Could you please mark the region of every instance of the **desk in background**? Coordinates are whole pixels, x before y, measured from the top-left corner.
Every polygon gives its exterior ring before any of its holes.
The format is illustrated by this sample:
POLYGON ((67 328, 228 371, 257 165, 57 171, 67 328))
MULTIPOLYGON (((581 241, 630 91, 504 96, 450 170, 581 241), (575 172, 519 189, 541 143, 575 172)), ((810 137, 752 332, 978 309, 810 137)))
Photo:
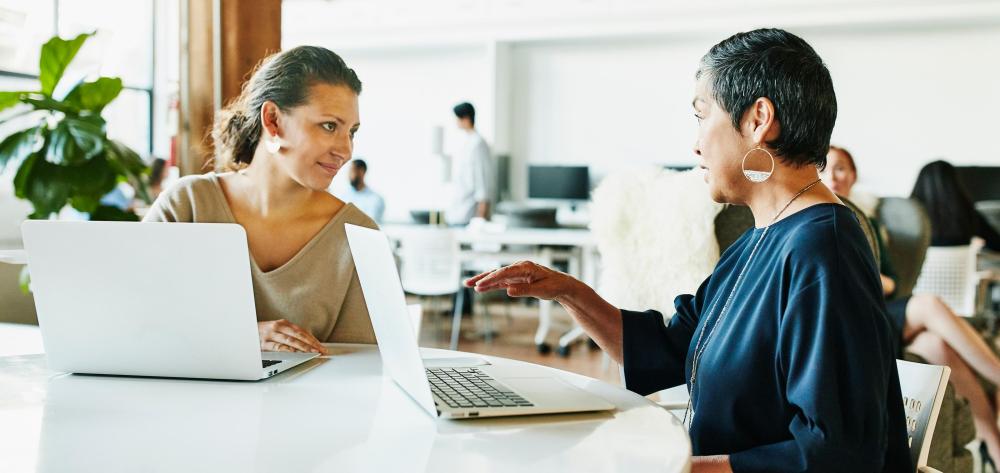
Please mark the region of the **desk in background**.
MULTIPOLYGON (((607 412, 468 420, 432 419, 390 381, 382 377, 378 351, 371 345, 332 345, 333 357, 318 359, 267 380, 256 382, 186 380, 58 374, 47 369, 44 355, 0 357, 0 472, 219 472, 223 471, 438 472, 494 471, 547 473, 604 471, 681 473, 689 471, 691 445, 680 422, 665 410, 637 394, 586 377, 535 365, 493 357, 484 357, 497 366, 523 366, 546 371, 614 403, 619 410, 607 412)), ((441 350, 423 349, 424 357, 448 357, 462 354, 441 350)))
MULTIPOLYGON (((495 261, 501 264, 508 264, 522 260, 529 260, 548 267, 557 261, 565 261, 568 268, 567 272, 593 288, 596 283, 598 254, 596 244, 589 230, 573 228, 507 228, 502 231, 474 231, 461 226, 454 229, 456 238, 463 247, 461 258, 466 262, 485 260, 495 261), (493 247, 484 251, 483 247, 493 247)), ((539 301, 539 323, 534 340, 540 352, 547 352, 550 348, 545 340, 551 327, 551 301, 539 301)), ((405 238, 407 232, 419 229, 424 225, 406 224, 385 224, 380 228, 396 243, 405 238)), ((573 329, 559 338, 557 352, 564 356, 568 355, 570 343, 585 334, 579 326, 574 325, 573 329)))

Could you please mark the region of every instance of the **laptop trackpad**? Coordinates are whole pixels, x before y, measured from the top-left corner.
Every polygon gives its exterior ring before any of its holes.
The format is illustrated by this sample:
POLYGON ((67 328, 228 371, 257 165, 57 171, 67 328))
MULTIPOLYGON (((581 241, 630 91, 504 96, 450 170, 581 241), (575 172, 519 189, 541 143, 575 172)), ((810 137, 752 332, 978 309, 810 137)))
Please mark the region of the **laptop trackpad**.
POLYGON ((564 405, 579 402, 593 401, 595 397, 557 378, 551 377, 510 377, 499 380, 527 399, 537 404, 553 402, 564 405))

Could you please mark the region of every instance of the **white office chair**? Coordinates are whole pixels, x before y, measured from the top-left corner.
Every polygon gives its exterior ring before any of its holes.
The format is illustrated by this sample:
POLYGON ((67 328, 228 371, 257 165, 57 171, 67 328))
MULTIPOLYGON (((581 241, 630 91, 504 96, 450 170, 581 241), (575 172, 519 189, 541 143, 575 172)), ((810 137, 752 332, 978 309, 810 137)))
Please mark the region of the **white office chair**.
POLYGON ((444 227, 430 227, 415 229, 406 233, 400 241, 401 271, 401 281, 404 291, 415 295, 432 297, 456 294, 456 301, 454 306, 450 345, 451 350, 457 349, 460 329, 462 307, 464 300, 461 282, 461 273, 460 248, 452 230, 444 227))
POLYGON ((904 405, 911 457, 917 472, 924 473, 940 473, 926 464, 932 439, 951 369, 945 366, 930 365, 897 360, 897 366, 904 405))
POLYGON ((976 254, 978 249, 971 245, 950 247, 928 247, 925 260, 913 291, 916 295, 921 293, 936 295, 957 314, 968 317, 974 315, 975 295, 978 278, 976 271, 976 254))

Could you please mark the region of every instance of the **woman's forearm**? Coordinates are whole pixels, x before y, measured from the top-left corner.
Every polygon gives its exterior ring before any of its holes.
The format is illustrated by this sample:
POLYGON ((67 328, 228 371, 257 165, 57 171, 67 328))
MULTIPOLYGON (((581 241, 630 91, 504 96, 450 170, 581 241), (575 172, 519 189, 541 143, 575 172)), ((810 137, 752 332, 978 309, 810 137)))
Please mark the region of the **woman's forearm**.
POLYGON ((728 455, 718 455, 714 456, 696 456, 692 458, 692 466, 691 473, 732 473, 732 469, 728 455))
POLYGON ((573 280, 574 284, 562 295, 555 298, 570 314, 593 340, 617 363, 622 364, 622 320, 620 310, 605 300, 590 287, 579 281, 573 280))

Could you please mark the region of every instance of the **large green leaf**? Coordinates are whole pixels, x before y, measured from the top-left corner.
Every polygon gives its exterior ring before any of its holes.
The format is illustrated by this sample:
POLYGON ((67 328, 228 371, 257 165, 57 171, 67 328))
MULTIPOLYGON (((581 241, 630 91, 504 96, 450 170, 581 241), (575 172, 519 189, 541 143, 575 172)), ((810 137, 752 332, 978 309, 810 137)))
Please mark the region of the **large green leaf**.
POLYGON ((34 211, 30 218, 46 218, 50 215, 59 212, 66 204, 72 194, 71 184, 59 178, 60 166, 48 162, 43 159, 38 159, 32 167, 24 185, 23 191, 24 197, 32 203, 34 211))
POLYGON ((29 200, 35 208, 31 218, 46 218, 50 215, 58 212, 69 203, 81 210, 96 210, 96 202, 115 187, 117 183, 117 175, 101 155, 78 166, 64 166, 51 163, 43 159, 37 159, 37 154, 32 154, 24 164, 31 164, 23 178, 19 179, 21 173, 15 177, 15 191, 19 197, 29 200))
POLYGON ((109 165, 104 155, 102 154, 78 166, 61 166, 58 175, 59 180, 66 182, 72 187, 74 197, 83 197, 98 200, 114 189, 118 182, 117 175, 112 166, 109 165))
POLYGON ((39 138, 39 127, 32 127, 12 134, 0 142, 0 172, 4 169, 8 163, 12 165, 19 165, 34 149, 39 138))
POLYGON ((26 191, 33 167, 40 159, 41 153, 31 153, 20 165, 13 179, 15 193, 16 197, 23 199, 27 198, 26 191))
POLYGON ((137 153, 119 141, 108 139, 105 145, 109 154, 109 161, 114 161, 122 166, 123 172, 121 174, 126 175, 130 174, 135 175, 143 174, 148 172, 148 168, 146 164, 137 153))
POLYGON ((148 204, 150 204, 152 200, 148 192, 148 178, 149 168, 139 155, 123 144, 114 140, 108 140, 105 145, 107 152, 108 163, 112 166, 119 175, 126 177, 128 182, 135 190, 138 197, 148 204))
POLYGON ((14 106, 22 102, 22 96, 30 92, 18 91, 2 91, 0 94, 0 112, 14 106))
POLYGON ((83 110, 90 111, 94 113, 100 113, 104 107, 117 97, 123 88, 121 78, 102 77, 93 82, 82 82, 72 89, 64 100, 64 103, 71 104, 79 110, 83 110))
POLYGON ((81 212, 88 213, 94 212, 100 204, 100 199, 89 196, 78 196, 70 197, 70 205, 75 209, 81 212))
POLYGON ((70 63, 77 54, 83 43, 95 33, 83 33, 69 41, 55 36, 43 45, 39 62, 40 71, 39 78, 41 85, 41 92, 47 96, 50 96, 70 63))
POLYGON ((118 207, 103 205, 99 205, 97 209, 90 214, 90 219, 97 221, 138 221, 139 217, 134 213, 130 211, 119 209, 118 207))
POLYGON ((57 111, 69 114, 75 114, 80 111, 73 106, 36 93, 30 93, 32 94, 27 94, 21 98, 21 101, 32 106, 37 110, 52 111, 57 111))
POLYGON ((55 164, 78 165, 93 158, 103 152, 105 139, 104 120, 97 116, 65 116, 51 132, 50 139, 45 157, 46 161, 55 164))

